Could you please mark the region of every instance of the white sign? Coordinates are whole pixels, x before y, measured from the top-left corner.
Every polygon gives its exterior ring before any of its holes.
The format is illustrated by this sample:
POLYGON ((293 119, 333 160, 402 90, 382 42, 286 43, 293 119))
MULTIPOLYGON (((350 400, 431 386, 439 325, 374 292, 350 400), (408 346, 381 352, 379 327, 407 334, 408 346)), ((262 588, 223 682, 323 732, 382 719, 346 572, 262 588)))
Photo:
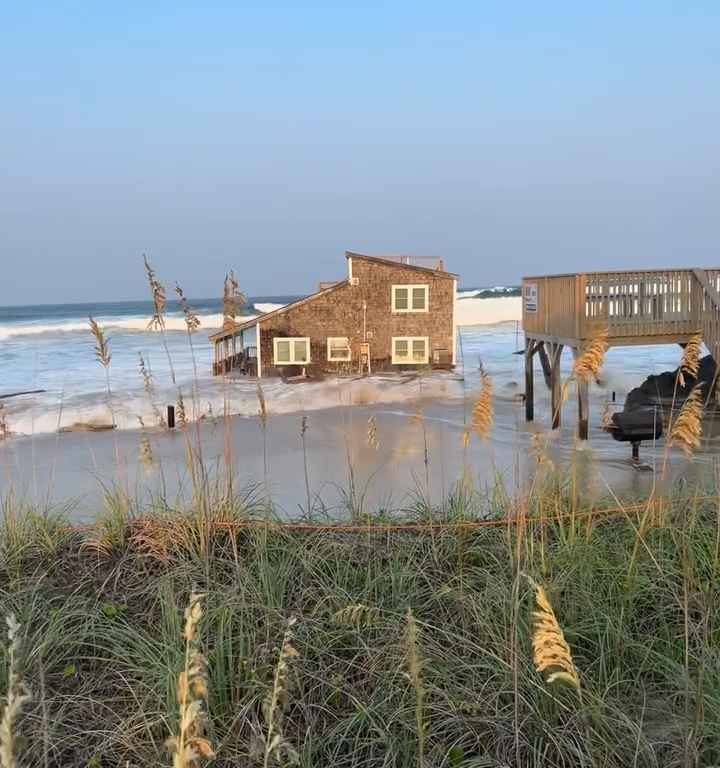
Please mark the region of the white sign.
POLYGON ((537 312, 538 292, 538 287, 536 283, 527 283, 524 287, 524 307, 526 312, 534 313, 537 312))

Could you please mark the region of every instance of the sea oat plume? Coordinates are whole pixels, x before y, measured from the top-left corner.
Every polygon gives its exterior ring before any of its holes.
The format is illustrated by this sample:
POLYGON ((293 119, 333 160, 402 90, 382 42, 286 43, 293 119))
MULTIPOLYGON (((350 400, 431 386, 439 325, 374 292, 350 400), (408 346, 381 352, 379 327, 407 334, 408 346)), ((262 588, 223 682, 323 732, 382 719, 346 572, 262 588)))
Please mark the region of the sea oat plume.
POLYGON ((139 351, 138 355, 139 359, 139 369, 143 382, 144 388, 148 396, 149 402, 158 424, 164 427, 166 424, 162 413, 155 400, 155 389, 151 370, 146 364, 143 354, 139 351))
POLYGON ((92 334, 95 339, 95 351, 97 359, 103 367, 108 368, 111 361, 111 355, 109 349, 109 339, 106 338, 103 330, 91 315, 89 321, 90 329, 92 334))
POLYGON ((573 661, 570 648, 565 639, 564 634, 558 622, 550 602, 543 588, 535 583, 535 595, 536 609, 533 613, 533 635, 532 640, 534 664, 538 672, 543 675, 548 684, 558 681, 563 682, 574 688, 580 695, 580 682, 578 673, 573 661))
POLYGON ((288 677, 291 661, 300 655, 293 645, 296 617, 291 617, 287 623, 275 670, 272 687, 269 691, 262 705, 262 709, 266 727, 266 732, 261 737, 264 768, 268 768, 272 760, 279 765, 288 764, 294 764, 298 762, 298 753, 284 735, 283 728, 284 711, 287 705, 289 692, 289 682, 288 677))
POLYGON ((225 277, 223 296, 223 328, 231 328, 235 325, 237 313, 246 302, 246 297, 240 289, 238 281, 232 269, 225 277))
POLYGON ((702 339, 700 332, 698 330, 690 339, 684 348, 681 363, 678 372, 678 380, 681 387, 685 387, 686 383, 685 377, 686 375, 696 380, 699 371, 700 363, 702 339))
POLYGON ((187 413, 183 396, 182 391, 178 388, 178 397, 177 406, 178 422, 181 427, 186 427, 188 422, 187 413))
POLYGON ((152 448, 148 437, 144 432, 141 436, 139 456, 140 463, 144 466, 146 470, 150 470, 154 463, 154 458, 152 448))
POLYGON ((377 424, 375 416, 371 415, 368 419, 367 426, 367 445, 371 448, 376 451, 379 449, 379 443, 377 431, 377 424))
POLYGON ((166 306, 166 294, 164 286, 160 283, 154 270, 151 266, 145 254, 143 254, 144 265, 151 292, 154 308, 154 312, 152 317, 148 324, 148 330, 165 330, 165 325, 164 313, 166 306))
POLYGON ((6 617, 8 645, 8 658, 9 662, 6 699, 0 724, 0 767, 5 768, 16 768, 18 764, 16 754, 16 743, 17 739, 16 728, 17 722, 24 707, 32 698, 20 675, 19 656, 21 648, 20 626, 12 613, 6 617))
POLYGON ((167 739, 166 746, 173 758, 173 768, 200 768, 202 761, 211 759, 215 756, 211 743, 205 734, 207 718, 208 684, 208 664, 199 647, 198 636, 198 628, 203 615, 202 602, 204 595, 193 593, 185 612, 185 625, 183 635, 186 642, 185 666, 178 676, 177 683, 177 695, 179 722, 177 734, 167 739))
POLYGON ((258 381, 257 386, 258 413, 263 429, 267 426, 268 412, 264 393, 261 385, 258 381))
POLYGON ((481 368, 480 374, 481 378, 481 387, 479 395, 473 407, 472 414, 472 430, 483 439, 489 438, 492 428, 494 420, 493 385, 490 377, 485 370, 481 368))
POLYGON ((424 711, 425 690, 423 684, 423 660, 421 655, 419 631, 412 611, 409 607, 406 616, 406 629, 404 641, 406 654, 407 676, 415 692, 415 722, 417 741, 417 762, 418 768, 424 767, 425 738, 427 726, 424 711))
POLYGON ((608 347, 608 333, 606 329, 594 336, 584 348, 582 354, 577 357, 573 366, 573 374, 576 379, 586 382, 597 379, 600 370, 603 364, 608 347))
POLYGON ((669 445, 679 445, 686 455, 690 457, 695 449, 700 446, 700 439, 702 432, 702 415, 703 411, 702 390, 702 384, 698 384, 692 390, 682 406, 678 415, 672 424, 669 437, 669 445))
POLYGON ((176 283, 175 289, 184 317, 186 326, 188 333, 192 334, 200 327, 201 323, 198 317, 190 305, 180 285, 176 283))
POLYGON ((4 405, 0 402, 0 442, 8 438, 11 434, 9 426, 7 422, 7 418, 4 405))

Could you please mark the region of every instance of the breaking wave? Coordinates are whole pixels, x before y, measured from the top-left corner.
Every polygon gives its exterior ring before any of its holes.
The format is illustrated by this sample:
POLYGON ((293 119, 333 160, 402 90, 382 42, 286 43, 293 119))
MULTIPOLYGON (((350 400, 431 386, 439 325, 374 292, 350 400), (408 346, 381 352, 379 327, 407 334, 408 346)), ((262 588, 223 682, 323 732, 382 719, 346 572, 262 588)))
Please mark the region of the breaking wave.
MULTIPOLYGON (((61 322, 35 323, 11 323, 0 326, 0 341, 20 336, 88 332, 88 320, 79 318, 73 318, 61 322)), ((144 316, 126 316, 118 317, 97 318, 99 323, 104 330, 111 331, 118 330, 130 333, 148 332, 149 317, 144 316)), ((223 325, 223 315, 219 313, 198 315, 201 325, 201 329, 211 330, 219 328, 223 325)), ((253 306, 257 313, 241 316, 243 321, 250 320, 258 316, 281 308, 283 304, 261 303, 253 306)), ((165 319, 167 331, 186 331, 184 316, 180 315, 167 315, 165 319)))

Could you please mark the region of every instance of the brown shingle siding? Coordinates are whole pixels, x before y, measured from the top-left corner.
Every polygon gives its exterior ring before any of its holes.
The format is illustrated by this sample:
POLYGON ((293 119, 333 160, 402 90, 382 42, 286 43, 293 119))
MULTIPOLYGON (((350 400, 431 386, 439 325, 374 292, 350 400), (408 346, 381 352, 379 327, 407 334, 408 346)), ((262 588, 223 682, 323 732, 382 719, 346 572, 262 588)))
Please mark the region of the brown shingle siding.
POLYGON ((392 336, 428 337, 430 360, 434 350, 444 350, 450 357, 453 351, 454 297, 455 287, 454 276, 449 273, 424 269, 377 259, 351 256, 353 284, 344 283, 327 292, 275 312, 260 320, 262 376, 299 374, 303 366, 274 366, 272 340, 276 337, 311 337, 311 362, 306 368, 309 373, 331 372, 346 373, 358 370, 361 344, 367 329, 373 371, 400 368, 391 363, 392 336), (428 285, 428 312, 393 314, 391 289, 395 285, 428 285), (328 362, 327 357, 327 339, 334 336, 349 338, 352 355, 352 362, 328 362))

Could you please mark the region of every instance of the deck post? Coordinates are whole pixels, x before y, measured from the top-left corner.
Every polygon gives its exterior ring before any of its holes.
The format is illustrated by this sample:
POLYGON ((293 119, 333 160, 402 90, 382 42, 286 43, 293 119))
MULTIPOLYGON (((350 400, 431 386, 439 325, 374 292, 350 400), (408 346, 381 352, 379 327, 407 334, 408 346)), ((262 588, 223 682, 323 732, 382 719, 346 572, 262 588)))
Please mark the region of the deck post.
MULTIPOLYGON (((589 436, 589 386, 588 381, 578 378, 576 384, 577 389, 578 411, 578 438, 581 440, 587 440, 589 436)), ((573 348, 574 357, 578 357, 582 351, 578 348, 573 348)))
POLYGON ((526 337, 525 350, 525 406, 526 422, 534 421, 534 382, 533 359, 536 347, 536 343, 531 339, 526 337))
POLYGON ((560 362, 563 349, 563 345, 559 343, 550 343, 551 372, 551 399, 552 429, 558 429, 561 424, 561 416, 562 400, 561 385, 560 362))

